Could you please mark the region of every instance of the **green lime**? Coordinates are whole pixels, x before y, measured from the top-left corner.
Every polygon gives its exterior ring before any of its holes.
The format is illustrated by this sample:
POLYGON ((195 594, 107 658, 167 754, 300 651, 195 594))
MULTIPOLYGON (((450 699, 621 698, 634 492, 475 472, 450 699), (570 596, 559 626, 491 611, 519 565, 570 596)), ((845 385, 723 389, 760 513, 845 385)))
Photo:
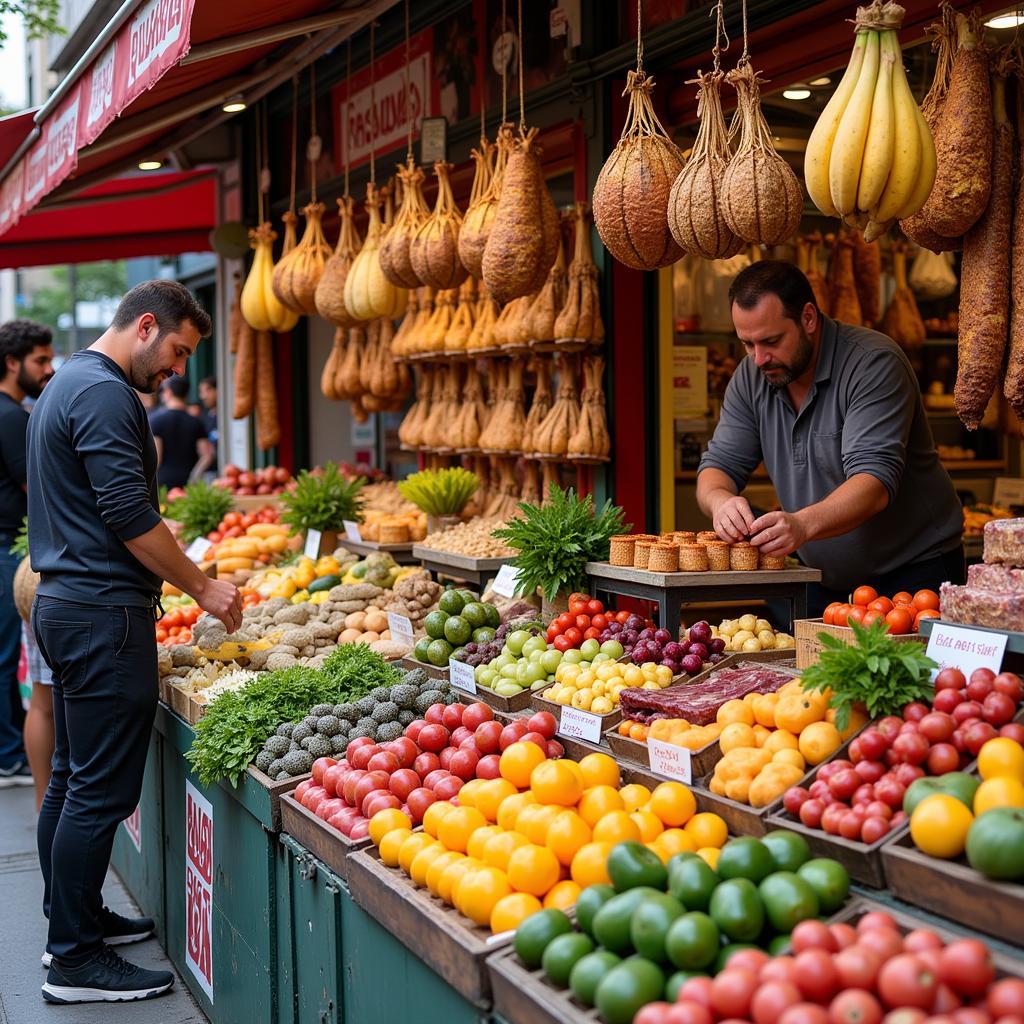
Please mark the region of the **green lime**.
POLYGON ((639 841, 624 841, 616 844, 609 853, 606 868, 611 881, 616 891, 621 892, 641 886, 646 886, 664 891, 667 883, 667 870, 660 857, 652 850, 639 841))
POLYGON ((501 624, 501 617, 500 612, 495 605, 488 603, 484 603, 486 615, 486 623, 489 628, 497 629, 501 624))
POLYGON ((568 983, 572 969, 579 960, 594 950, 594 945, 589 936, 579 932, 571 932, 555 936, 544 950, 541 961, 542 968, 550 980, 558 986, 565 987, 568 983))
POLYGON ((620 957, 607 950, 599 949, 582 957, 573 967, 570 973, 569 986, 574 997, 583 1005, 589 1007, 593 1006, 598 985, 612 969, 622 962, 620 957))
POLYGON ((606 903, 617 894, 611 885, 604 884, 593 884, 582 890, 577 900, 575 908, 577 922, 582 930, 593 938, 593 920, 598 911, 606 903))
POLYGON ((630 1024, 641 1007, 662 997, 665 985, 665 978, 661 969, 653 962, 641 957, 632 957, 611 969, 597 987, 595 995, 595 1005, 604 1024, 630 1024))
POLYGON ((684 914, 684 907, 678 900, 666 893, 650 897, 639 905, 632 915, 630 926, 630 935, 632 944, 637 953, 646 958, 656 962, 664 962, 666 958, 666 936, 673 923, 684 914))
POLYGON ((556 936, 566 934, 573 930, 570 920, 562 911, 552 908, 548 908, 535 912, 525 919, 515 932, 514 948, 521 960, 528 966, 532 968, 540 966, 545 949, 556 936))
POLYGON ((774 863, 774 871, 782 871, 795 872, 804 863, 811 859, 811 851, 806 839, 802 836, 789 830, 776 830, 768 833, 759 840, 768 848, 774 863))
POLYGON ((448 615, 459 615, 467 602, 458 590, 449 590, 442 594, 438 603, 439 610, 448 615))
POLYGON ((487 619, 486 611, 483 605, 479 602, 473 601, 465 605, 460 614, 474 629, 485 626, 487 619))
POLYGON ((733 955, 741 950, 748 949, 755 949, 759 948, 754 943, 740 942, 734 942, 722 947, 716 959, 712 973, 717 974, 721 972, 727 965, 729 960, 733 955))
POLYGON ((429 648, 432 641, 430 637, 426 636, 419 639, 414 646, 414 657, 419 661, 425 663, 429 663, 429 648))
POLYGON ((695 977, 707 977, 706 972, 681 970, 672 974, 668 979, 666 983, 665 994, 665 999, 669 1002, 676 1002, 678 999, 678 994, 681 987, 688 979, 695 977))
POLYGON ((808 883, 818 897, 820 909, 823 913, 833 913, 841 907, 849 896, 850 886, 850 878, 845 866, 830 858, 817 858, 805 862, 797 871, 798 876, 808 883))
POLYGON ((685 970, 695 970, 707 967, 714 962, 720 948, 720 933, 716 924, 707 914, 695 911, 684 914, 674 921, 667 934, 665 945, 669 960, 676 966, 685 970))
POLYGON ((773 957, 784 955, 790 953, 790 935, 780 934, 771 939, 767 947, 767 952, 773 957))
POLYGON ((592 928, 593 937, 600 945, 617 953, 632 951, 630 924, 633 913, 648 896, 656 894, 657 890, 645 887, 637 887, 615 895, 600 907, 593 919, 592 928))
POLYGON ((464 605, 470 603, 479 602, 479 595, 473 591, 466 588, 458 588, 454 591, 458 593, 463 600, 464 605))
POLYGON ((448 617, 448 614, 440 610, 435 610, 426 616, 423 623, 424 629, 428 637, 435 640, 444 638, 444 627, 448 617))
POLYGON ((431 664, 438 667, 443 667, 448 665, 453 649, 452 645, 443 639, 435 639, 430 644, 427 650, 428 659, 431 664))
POLYGON ((495 634, 495 629, 488 626, 482 626, 473 630, 472 637, 473 642, 481 645, 489 643, 494 640, 495 634))
POLYGON ((721 849, 716 868, 718 874, 723 880, 743 878, 757 884, 775 870, 774 860, 767 846, 758 839, 748 836, 744 836, 729 841, 721 849))
POLYGON ((677 854, 671 858, 668 864, 668 882, 669 892, 681 902, 687 910, 707 911, 710 904, 711 896, 720 881, 718 874, 701 858, 691 854, 677 854))
POLYGON ((710 900, 709 915, 719 928, 732 942, 753 942, 761 933, 765 919, 764 907, 756 886, 748 878, 735 878, 722 882, 715 890, 710 900))
POLYGON ((811 885, 797 874, 790 871, 780 871, 772 874, 762 881, 759 887, 759 892, 771 927, 777 932, 788 933, 801 921, 817 916, 819 909, 819 899, 811 885))
POLYGON ((460 615, 451 615, 444 624, 444 638, 454 645, 459 646, 469 642, 472 634, 472 628, 469 622, 460 615))

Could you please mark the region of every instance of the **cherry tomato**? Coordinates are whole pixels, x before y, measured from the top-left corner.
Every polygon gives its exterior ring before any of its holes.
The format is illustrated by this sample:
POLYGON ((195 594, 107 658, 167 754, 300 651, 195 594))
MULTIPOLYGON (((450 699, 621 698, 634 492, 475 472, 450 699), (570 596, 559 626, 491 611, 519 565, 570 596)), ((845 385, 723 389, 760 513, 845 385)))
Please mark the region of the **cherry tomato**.
POLYGON ((753 972, 745 968, 736 968, 728 967, 713 979, 711 989, 711 1008, 720 1017, 746 1018, 749 1013, 752 998, 758 986, 757 977, 753 972))
POLYGON ((577 647, 582 642, 583 636, 582 632, 579 628, 572 626, 565 631, 563 635, 570 640, 570 646, 577 647))
POLYGON ((604 613, 605 609, 603 603, 599 600, 595 598, 591 598, 588 602, 585 610, 586 614, 592 616, 604 613))
POLYGON ((602 630, 594 626, 589 626, 584 632, 583 636, 584 640, 595 639, 599 638, 602 630))
POLYGON ((840 606, 841 602, 832 602, 825 607, 823 614, 823 623, 829 625, 833 625, 833 616, 836 609, 840 606))
POLYGON ((879 596, 876 590, 869 586, 860 586, 853 591, 852 599, 852 603, 859 606, 868 607, 872 601, 875 601, 879 596))
POLYGON ((600 613, 593 616, 591 621, 591 625, 601 631, 607 628, 608 622, 608 618, 603 614, 600 613))
POLYGON ((810 949, 796 955, 795 959, 796 977, 796 984, 805 998, 819 1002, 826 1002, 832 998, 840 984, 838 972, 833 961, 833 954, 823 949, 810 949))
POLYGON ((855 944, 857 940, 857 934, 854 928, 844 922, 838 922, 828 926, 831 933, 836 943, 838 950, 843 950, 855 944))
MULTIPOLYGON (((754 1024, 774 1024, 786 1009, 801 1002, 802 997, 798 988, 792 983, 785 981, 768 981, 760 985, 750 1002, 750 1011, 754 1024)), ((851 1021, 850 1024, 858 1024, 851 1021)))
POLYGON ((869 992, 857 989, 849 989, 842 992, 833 999, 829 1007, 829 1016, 830 1024, 880 1024, 883 1016, 883 1009, 877 999, 869 992))
POLYGON ((577 599, 569 601, 569 612, 573 617, 585 613, 588 600, 587 598, 577 598, 577 599))

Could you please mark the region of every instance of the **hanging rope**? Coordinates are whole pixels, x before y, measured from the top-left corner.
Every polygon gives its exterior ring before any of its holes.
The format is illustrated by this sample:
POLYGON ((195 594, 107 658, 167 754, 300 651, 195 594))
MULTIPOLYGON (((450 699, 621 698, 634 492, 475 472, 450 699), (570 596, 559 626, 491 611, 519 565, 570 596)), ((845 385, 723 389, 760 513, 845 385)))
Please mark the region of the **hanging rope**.
POLYGON ((315 60, 310 66, 310 83, 311 125, 310 146, 308 154, 311 180, 311 203, 317 203, 317 181, 316 164, 320 154, 319 138, 317 132, 315 73, 315 60))
MULTIPOLYGON (((502 116, 501 120, 503 124, 507 122, 507 59, 503 51, 502 68, 501 72, 502 78, 502 116)), ((506 30, 507 13, 506 10, 506 0, 502 0, 501 17, 501 33, 503 37, 506 30)))
POLYGON ((410 75, 410 23, 409 0, 405 0, 404 14, 405 18, 405 87, 406 115, 408 123, 407 154, 407 161, 412 164, 413 158, 413 124, 410 75))
POLYGON ((724 0, 718 0, 709 16, 714 15, 716 22, 715 32, 716 42, 713 49, 714 73, 720 72, 720 55, 729 48, 730 42, 726 31, 724 17, 724 0))
MULTIPOLYGON (((344 197, 349 197, 350 154, 351 148, 351 140, 348 135, 348 123, 346 114, 345 137, 344 197)), ((347 40, 346 98, 347 105, 351 105, 351 35, 347 40)))
POLYGON ((519 127, 521 135, 525 135, 526 131, 525 114, 524 85, 523 32, 522 0, 518 0, 518 81, 520 114, 519 127))
POLYGON ((375 84, 375 21, 370 22, 370 59, 371 81, 371 102, 370 123, 371 137, 370 160, 370 184, 375 186, 375 153, 376 131, 375 84))
POLYGON ((297 175, 298 101, 298 75, 292 77, 293 92, 292 107, 292 130, 290 196, 289 210, 294 212, 296 195, 297 175))
POLYGON ((746 0, 742 0, 742 19, 743 41, 743 52, 740 59, 739 64, 744 64, 749 63, 748 36, 748 21, 747 4, 746 0))
POLYGON ((264 220, 264 195, 263 188, 264 168, 262 158, 262 117, 261 113, 262 105, 261 100, 261 108, 257 112, 255 128, 256 169, 257 179, 258 213, 258 223, 262 224, 264 220))
POLYGON ((637 0, 637 52, 636 61, 638 74, 643 75, 643 53, 642 30, 642 0, 637 0))

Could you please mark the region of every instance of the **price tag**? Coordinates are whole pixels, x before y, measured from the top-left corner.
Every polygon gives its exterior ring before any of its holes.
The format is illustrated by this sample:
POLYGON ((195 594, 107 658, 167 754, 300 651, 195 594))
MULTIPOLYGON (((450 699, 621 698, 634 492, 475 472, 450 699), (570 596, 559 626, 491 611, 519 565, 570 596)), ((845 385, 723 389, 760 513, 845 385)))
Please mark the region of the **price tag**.
POLYGON ((414 644, 414 630, 410 619, 406 616, 392 612, 387 612, 388 627, 393 641, 411 646, 414 644))
POLYGON ((355 521, 343 520, 343 524, 346 537, 349 541, 356 543, 363 543, 359 526, 355 521))
POLYGON ((450 660, 449 666, 450 685, 463 691, 476 694, 477 690, 474 668, 459 660, 450 660))
POLYGON ((650 767, 652 772, 672 780, 688 784, 692 783, 691 754, 689 749, 661 740, 648 738, 647 743, 650 761, 650 767))
POLYGON ((200 537, 192 541, 185 551, 186 556, 195 563, 203 561, 208 552, 214 547, 213 543, 204 537, 200 537))
POLYGON ((511 565, 507 564, 501 567, 492 584, 492 590, 500 596, 507 598, 513 597, 518 583, 519 570, 511 565))
POLYGON ((558 730, 559 734, 568 737, 577 738, 597 743, 601 741, 601 717, 576 708, 566 706, 561 709, 560 721, 558 730))
POLYGON ((311 559, 318 559, 319 553, 322 536, 321 531, 313 529, 308 529, 304 549, 304 556, 311 559))
POLYGON ((933 627, 930 635, 926 653, 943 668, 952 667, 960 669, 968 679, 976 668, 989 668, 995 673, 999 673, 1008 639, 1006 634, 979 630, 937 622, 933 627))

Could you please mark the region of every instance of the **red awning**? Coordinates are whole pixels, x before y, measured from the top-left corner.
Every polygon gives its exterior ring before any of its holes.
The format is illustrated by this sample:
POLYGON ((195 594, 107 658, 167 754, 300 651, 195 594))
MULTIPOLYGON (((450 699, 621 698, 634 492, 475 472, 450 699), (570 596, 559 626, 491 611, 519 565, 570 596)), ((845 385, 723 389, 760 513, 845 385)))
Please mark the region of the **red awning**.
POLYGON ((52 264, 75 263, 149 255, 158 256, 210 250, 210 233, 215 225, 216 203, 216 176, 212 170, 141 175, 116 179, 90 188, 74 198, 46 209, 38 209, 0 237, 0 269, 52 264))
POLYGON ((5 167, 30 134, 35 126, 36 107, 14 114, 0 118, 0 168, 5 167))

